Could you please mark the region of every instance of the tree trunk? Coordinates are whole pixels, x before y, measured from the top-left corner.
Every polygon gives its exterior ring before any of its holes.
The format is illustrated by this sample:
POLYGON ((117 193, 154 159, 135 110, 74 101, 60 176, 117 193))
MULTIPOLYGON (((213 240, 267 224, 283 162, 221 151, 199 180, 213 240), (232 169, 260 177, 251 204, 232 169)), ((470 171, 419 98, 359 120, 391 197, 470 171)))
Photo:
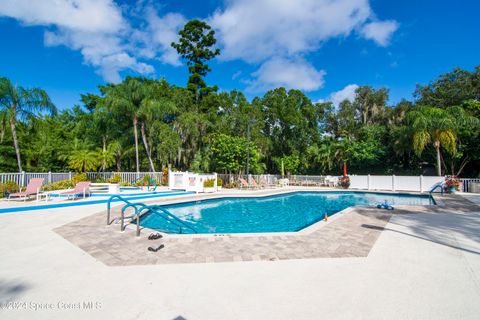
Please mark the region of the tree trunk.
POLYGON ((102 167, 102 172, 105 173, 106 165, 105 157, 106 147, 106 138, 104 135, 102 138, 103 147, 102 145, 103 154, 102 167))
POLYGON ((436 150, 436 155, 437 165, 436 163, 437 169, 437 174, 438 176, 442 176, 441 167, 441 160, 440 147, 440 143, 439 141, 435 141, 434 143, 434 147, 436 150))
POLYGON ((139 161, 138 142, 138 135, 137 128, 138 120, 136 114, 133 119, 134 132, 135 146, 136 164, 136 171, 138 174, 139 170, 139 161))
POLYGON ((153 162, 150 151, 146 137, 145 130, 145 124, 142 120, 141 127, 141 133, 143 142, 147 155, 149 161, 150 167, 151 172, 155 172, 155 170, 153 162))
POLYGON ((121 172, 121 156, 117 156, 116 161, 117 172, 121 172))
POLYGON ((17 159, 18 168, 20 173, 22 172, 21 157, 20 152, 17 135, 16 128, 16 118, 15 120, 16 114, 16 109, 15 106, 12 110, 12 116, 10 120, 11 129, 12 133, 13 141, 17 159))

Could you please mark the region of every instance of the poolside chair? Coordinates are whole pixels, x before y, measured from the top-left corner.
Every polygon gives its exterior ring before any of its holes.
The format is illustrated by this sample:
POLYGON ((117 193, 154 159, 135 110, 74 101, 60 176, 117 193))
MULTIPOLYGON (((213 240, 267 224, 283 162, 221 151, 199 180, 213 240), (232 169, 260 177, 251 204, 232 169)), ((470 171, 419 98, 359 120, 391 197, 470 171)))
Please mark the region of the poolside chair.
POLYGON ((59 194, 61 196, 67 196, 67 199, 70 199, 71 196, 73 200, 83 195, 83 198, 85 198, 87 194, 90 195, 90 191, 89 189, 91 182, 87 181, 82 181, 84 182, 78 182, 73 190, 64 192, 59 194))
POLYGON ((261 188, 257 183, 253 177, 249 177, 249 182, 250 186, 254 188, 255 189, 259 189, 261 188))
POLYGON ((22 199, 22 197, 25 202, 29 197, 33 195, 37 195, 39 193, 44 180, 44 178, 34 178, 29 181, 29 182, 25 190, 26 191, 22 191, 15 193, 13 193, 9 195, 7 200, 9 201, 13 197, 21 199, 22 199))
POLYGON ((249 186, 249 185, 245 179, 241 178, 239 178, 240 185, 240 189, 245 188, 247 188, 248 190, 249 186))
POLYGON ((261 177, 260 182, 260 187, 265 188, 270 188, 275 186, 274 184, 270 184, 265 177, 261 177))

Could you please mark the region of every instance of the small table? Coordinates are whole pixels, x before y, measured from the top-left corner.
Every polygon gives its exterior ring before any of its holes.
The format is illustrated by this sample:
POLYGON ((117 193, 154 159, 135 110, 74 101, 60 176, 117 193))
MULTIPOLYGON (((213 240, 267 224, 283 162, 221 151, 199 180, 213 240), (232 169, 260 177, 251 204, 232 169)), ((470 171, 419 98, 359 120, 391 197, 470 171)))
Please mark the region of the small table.
POLYGON ((42 196, 43 197, 45 198, 45 202, 49 202, 48 201, 50 197, 50 193, 37 193, 37 202, 42 200, 42 196))

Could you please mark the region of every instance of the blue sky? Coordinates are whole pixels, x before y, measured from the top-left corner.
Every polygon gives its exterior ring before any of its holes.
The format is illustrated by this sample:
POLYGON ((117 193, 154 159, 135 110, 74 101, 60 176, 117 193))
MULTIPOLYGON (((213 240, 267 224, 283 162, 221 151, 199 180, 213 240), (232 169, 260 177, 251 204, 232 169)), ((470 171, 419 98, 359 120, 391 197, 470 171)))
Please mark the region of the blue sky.
POLYGON ((279 86, 302 89, 314 102, 323 99, 338 101, 345 98, 351 98, 356 85, 367 85, 390 88, 390 103, 396 103, 402 98, 410 99, 417 83, 424 84, 457 66, 472 70, 480 61, 479 23, 476 15, 480 12, 480 3, 473 1, 420 1, 340 0, 333 2, 326 0, 311 0, 291 1, 287 0, 163 1, 128 1, 96 0, 57 1, 0 0, 0 35, 2 42, 0 76, 5 76, 22 86, 45 88, 60 109, 79 103, 80 93, 97 93, 97 85, 116 81, 127 75, 143 75, 155 78, 165 77, 172 84, 185 85, 188 75, 185 65, 169 45, 185 22, 194 18, 204 19, 215 28, 222 55, 210 63, 212 70, 207 79, 208 84, 217 84, 222 90, 241 89, 250 98, 263 94, 269 89, 279 86))

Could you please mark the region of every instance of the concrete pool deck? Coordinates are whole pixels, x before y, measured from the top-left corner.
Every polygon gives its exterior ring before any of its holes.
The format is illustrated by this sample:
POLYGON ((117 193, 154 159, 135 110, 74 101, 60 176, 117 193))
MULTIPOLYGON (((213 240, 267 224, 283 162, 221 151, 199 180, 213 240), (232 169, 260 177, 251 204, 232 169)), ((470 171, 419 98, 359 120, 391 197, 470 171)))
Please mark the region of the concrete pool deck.
MULTIPOLYGON (((478 319, 480 311, 480 207, 459 195, 445 197, 442 207, 411 214, 394 214, 382 225, 363 229, 379 234, 368 253, 360 257, 293 259, 219 263, 195 263, 118 266, 108 266, 57 233, 58 229, 104 210, 104 205, 0 214, 0 304, 10 301, 20 303, 18 308, 1 308, 0 315, 1 319, 98 319, 109 317, 116 319, 357 319, 478 319)), ((321 227, 334 226, 349 217, 345 214, 321 227)), ((151 254, 143 244, 139 256, 151 254)), ((123 233, 125 237, 136 241, 133 234, 123 233)), ((470 196, 475 203, 478 198, 470 196)))

